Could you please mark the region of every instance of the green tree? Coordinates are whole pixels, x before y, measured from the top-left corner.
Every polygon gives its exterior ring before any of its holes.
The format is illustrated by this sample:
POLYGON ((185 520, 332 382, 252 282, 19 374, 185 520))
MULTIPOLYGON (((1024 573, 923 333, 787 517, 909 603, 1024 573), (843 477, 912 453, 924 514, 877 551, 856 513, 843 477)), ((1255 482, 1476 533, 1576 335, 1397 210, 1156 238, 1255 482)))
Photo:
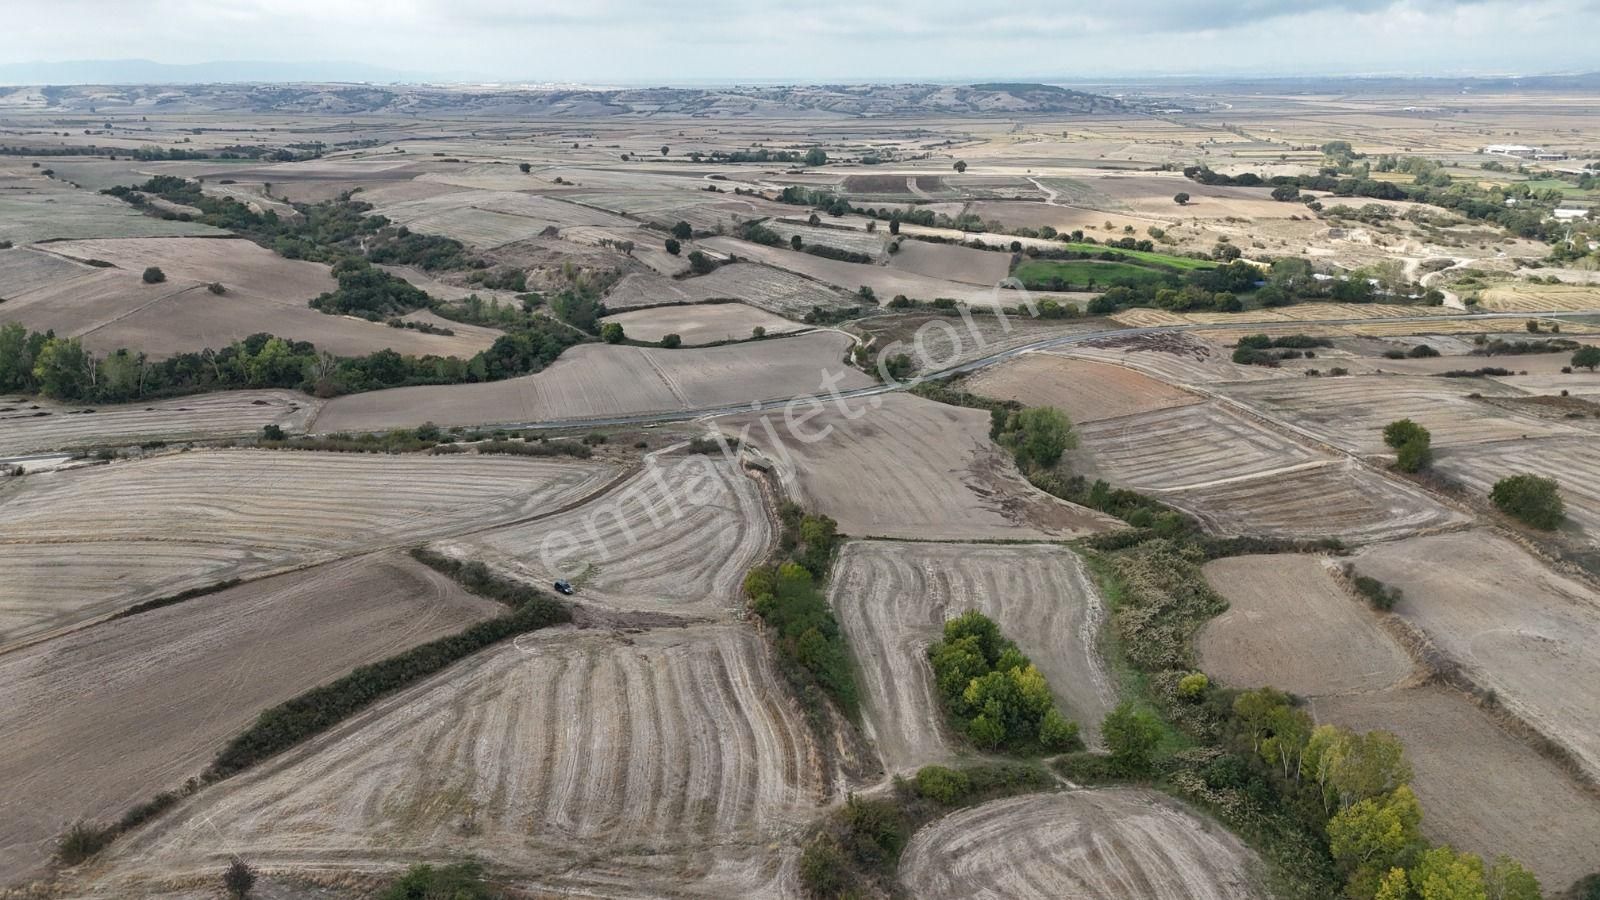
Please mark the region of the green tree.
POLYGON ((1152 766, 1155 751, 1161 739, 1161 725, 1151 713, 1136 707, 1131 701, 1124 701, 1107 715, 1102 724, 1102 735, 1110 754, 1113 766, 1125 775, 1138 776, 1148 774, 1152 766))
POLYGON ((150 266, 143 271, 142 278, 143 282, 147 284, 154 284, 163 282, 167 279, 164 273, 159 267, 150 266))
POLYGON ((1077 438, 1066 415, 1053 407, 1031 407, 1009 415, 1005 428, 1000 435, 1001 442, 1011 449, 1020 467, 1026 469, 1034 467, 1051 468, 1057 463, 1064 452, 1077 446, 1077 438))
POLYGON ((689 223, 680 220, 672 228, 671 232, 673 237, 681 241, 688 240, 693 236, 693 230, 689 223))
POLYGON ((681 242, 676 238, 667 238, 665 241, 665 250, 671 255, 678 256, 681 251, 681 242))
POLYGON ((1421 843, 1421 807, 1410 787, 1403 785, 1389 794, 1365 799, 1343 810, 1330 819, 1327 828, 1330 852, 1334 859, 1352 875, 1364 870, 1370 873, 1386 873, 1401 856, 1421 843))
POLYGON ((1432 460, 1431 447, 1427 440, 1416 440, 1405 444, 1400 447, 1397 454, 1396 467, 1405 472, 1418 472, 1430 465, 1432 460))
POLYGON ((1391 448, 1398 449, 1406 444, 1419 439, 1431 440, 1431 436, 1427 429, 1408 418, 1391 422, 1383 428, 1383 437, 1385 444, 1391 448))
POLYGON ((661 338, 660 345, 664 348, 673 349, 681 346, 682 342, 681 336, 676 333, 668 333, 661 338))
POLYGON ((29 344, 29 332, 21 323, 11 322, 0 326, 0 391, 11 392, 21 392, 29 390, 34 384, 34 356, 29 344))
POLYGON ((753 339, 763 339, 766 335, 766 327, 757 325, 753 328, 751 335, 753 339))
POLYGON ((223 886, 232 897, 242 900, 247 897, 254 886, 256 881, 256 875, 253 869, 240 857, 234 855, 223 875, 223 886))
POLYGON ((518 166, 519 170, 524 174, 528 174, 531 170, 531 165, 528 163, 519 163, 518 166))
POLYGON ((1187 192, 1180 192, 1174 195, 1174 202, 1181 206, 1184 206, 1188 204, 1191 198, 1187 192))
POLYGON ((1056 709, 1052 707, 1046 711, 1039 724, 1039 742, 1046 750, 1054 752, 1068 752, 1081 749, 1083 745, 1078 724, 1066 718, 1056 709))
POLYGON ((1600 366, 1600 346, 1584 346, 1574 352, 1570 362, 1573 368, 1586 368, 1593 372, 1600 366))
POLYGON ((1487 866, 1485 872, 1485 883, 1488 900, 1542 900, 1543 895, 1541 887, 1536 877, 1527 869, 1518 862, 1502 855, 1491 866, 1487 866))
POLYGON ((964 798, 971 788, 971 781, 964 772, 937 765, 930 765, 918 770, 914 779, 918 794, 945 805, 952 805, 964 798))
POLYGON ((798 251, 803 249, 803 240, 801 235, 795 233, 790 240, 791 249, 798 251))
POLYGON ((1393 867, 1383 874, 1377 885, 1373 900, 1413 900, 1414 896, 1411 891, 1409 879, 1405 870, 1398 867, 1393 867))
POLYGON ((1501 479, 1492 488, 1490 498, 1493 504, 1503 512, 1535 528, 1543 530, 1552 530, 1559 527, 1565 519, 1564 504, 1560 496, 1557 482, 1553 479, 1530 474, 1521 474, 1501 479))
POLYGON ((1424 851, 1408 874, 1415 895, 1421 900, 1487 900, 1488 896, 1482 860, 1474 854, 1459 852, 1447 845, 1424 851))
POLYGON ((958 160, 953 165, 954 170, 958 173, 964 173, 968 166, 964 161, 958 160))
POLYGON ((61 400, 75 400, 84 398, 92 385, 90 374, 90 359, 77 339, 50 338, 45 341, 35 357, 32 375, 41 392, 50 397, 61 400))
POLYGON ((625 338, 623 327, 620 323, 611 322, 602 324, 600 331, 601 338, 606 342, 612 344, 620 344, 625 338))
POLYGON ((809 167, 818 167, 824 165, 828 162, 828 155, 820 148, 812 148, 804 156, 804 164, 809 167))

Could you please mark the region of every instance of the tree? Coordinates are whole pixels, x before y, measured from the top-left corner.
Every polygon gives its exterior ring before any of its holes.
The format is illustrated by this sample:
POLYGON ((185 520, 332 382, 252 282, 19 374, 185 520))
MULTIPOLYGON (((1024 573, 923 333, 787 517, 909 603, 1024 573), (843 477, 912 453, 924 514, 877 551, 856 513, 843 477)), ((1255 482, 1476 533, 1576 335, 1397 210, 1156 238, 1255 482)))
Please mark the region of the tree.
POLYGON ((674 237, 681 241, 689 240, 693 234, 693 229, 686 221, 678 221, 672 228, 671 232, 674 237))
POLYGON ((1431 462, 1431 446, 1427 440, 1420 440, 1407 443, 1400 447, 1397 454, 1396 467, 1405 472, 1417 472, 1427 467, 1431 462))
POLYGON ((92 384, 90 373, 90 359, 77 339, 50 338, 46 340, 36 354, 32 375, 42 393, 53 398, 63 400, 73 400, 83 398, 92 384))
POLYGON ((1336 814, 1327 825, 1330 854, 1351 875, 1363 871, 1388 871, 1402 854, 1420 844, 1421 807, 1410 787, 1403 785, 1389 794, 1365 799, 1336 814))
POLYGON ((1493 487, 1490 494, 1491 502, 1503 512, 1537 529, 1552 530, 1560 526, 1565 519, 1563 503, 1556 480, 1531 474, 1521 474, 1501 479, 1493 487))
POLYGON ((1067 752, 1081 749, 1082 745, 1078 724, 1065 718, 1058 710, 1052 707, 1046 711, 1039 724, 1039 742, 1045 749, 1054 752, 1067 752))
POLYGON ((286 439, 286 434, 280 425, 274 423, 270 423, 262 427, 262 436, 263 440, 272 441, 281 441, 286 439))
POLYGON ((1152 714, 1135 707, 1131 701, 1124 701, 1105 717, 1102 724, 1102 735, 1110 753, 1113 766, 1125 775, 1136 776, 1148 773, 1152 765, 1154 752, 1161 739, 1161 725, 1152 714))
POLYGON ((240 857, 234 855, 223 875, 223 885, 230 895, 241 900, 249 895, 256 881, 256 875, 253 869, 240 857))
POLYGON ((701 251, 695 250, 688 255, 691 272, 696 275, 708 274, 716 268, 716 262, 701 251))
POLYGON ((900 231, 900 220, 897 216, 890 218, 889 227, 889 233, 892 235, 899 235, 900 231))
POLYGON ((681 346, 682 340, 680 335, 676 333, 668 333, 662 337, 660 343, 663 348, 673 349, 681 346))
POLYGON ((814 212, 808 216, 808 224, 814 227, 820 225, 821 221, 820 216, 814 212))
POLYGON ((804 158, 804 164, 809 167, 818 167, 824 165, 828 162, 828 155, 820 148, 812 148, 806 154, 804 158))
POLYGON ((1186 206, 1190 200, 1190 195, 1186 192, 1180 192, 1174 195, 1174 202, 1181 206, 1186 206))
POLYGON ((681 244, 679 240, 675 238, 667 238, 665 241, 665 250, 671 255, 678 256, 681 251, 681 244))
POLYGON ((1020 468, 1049 468, 1055 466, 1064 451, 1077 447, 1077 438, 1068 419, 1061 411, 1051 407, 1032 407, 1009 415, 999 435, 1000 442, 1011 449, 1020 468))
POLYGON ((957 160, 953 166, 954 170, 958 173, 964 173, 968 167, 965 161, 957 160))
POLYGON ((796 234, 791 237, 790 244, 792 249, 798 251, 803 248, 803 240, 800 234, 796 234))
POLYGON ((664 157, 669 155, 669 148, 666 144, 660 147, 660 154, 664 157))
POLYGON ((152 266, 146 268, 142 275, 143 282, 147 284, 154 284, 163 282, 167 279, 164 273, 159 267, 152 266))
POLYGON ((1586 368, 1593 372, 1600 366, 1600 347, 1594 346, 1585 346, 1575 351, 1570 362, 1573 368, 1586 368))
POLYGON ((605 323, 601 326, 600 335, 605 342, 612 344, 620 344, 625 338, 623 327, 621 324, 614 322, 605 323))
POLYGON ((1501 856, 1490 866, 1486 867, 1485 874, 1486 891, 1488 900, 1542 900, 1542 890, 1537 878, 1521 864, 1505 856, 1501 856))
POLYGON ((528 174, 531 170, 531 165, 528 163, 519 163, 518 166, 519 170, 524 174, 528 174))
POLYGON ((766 335, 766 327, 757 325, 753 328, 751 334, 753 339, 763 339, 766 335))
POLYGON ((1424 851, 1408 875, 1412 888, 1419 900, 1486 900, 1488 894, 1484 879, 1484 868, 1481 859, 1474 854, 1459 852, 1447 845, 1424 851))
POLYGON ((33 369, 34 361, 27 328, 16 321, 0 326, 0 392, 22 392, 28 390, 34 383, 33 369))

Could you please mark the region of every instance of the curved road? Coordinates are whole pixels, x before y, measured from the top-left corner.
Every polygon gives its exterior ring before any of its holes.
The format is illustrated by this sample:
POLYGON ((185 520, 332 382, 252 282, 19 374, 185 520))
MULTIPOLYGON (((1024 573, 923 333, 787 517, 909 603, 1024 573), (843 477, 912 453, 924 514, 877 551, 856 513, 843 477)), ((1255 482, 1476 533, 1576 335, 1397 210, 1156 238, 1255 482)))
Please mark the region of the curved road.
POLYGON ((645 425, 689 421, 777 409, 796 401, 861 398, 909 389, 921 381, 939 380, 975 372, 1027 353, 1102 339, 1201 330, 1248 330, 1270 325, 1357 325, 1375 323, 1424 323, 1446 321, 1547 318, 1561 319, 1596 315, 1600 312, 1592 311, 1501 312, 1373 318, 1308 319, 1287 323, 1281 321, 1225 323, 1198 323, 1178 325, 1131 327, 1057 336, 1000 351, 981 358, 922 375, 916 380, 887 383, 825 395, 809 394, 730 405, 624 416, 520 422, 481 423, 481 427, 515 430, 571 429, 626 425, 645 425))

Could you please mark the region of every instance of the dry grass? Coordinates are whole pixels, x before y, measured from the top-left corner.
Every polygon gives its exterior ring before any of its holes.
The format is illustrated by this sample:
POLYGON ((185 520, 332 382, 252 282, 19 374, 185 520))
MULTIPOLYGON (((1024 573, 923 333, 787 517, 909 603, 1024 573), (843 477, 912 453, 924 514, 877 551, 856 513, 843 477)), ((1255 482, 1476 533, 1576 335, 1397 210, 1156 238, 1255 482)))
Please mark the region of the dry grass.
POLYGON ((747 340, 751 338, 753 329, 759 327, 769 336, 802 329, 806 326, 750 306, 738 303, 718 303, 712 304, 664 306, 613 314, 603 320, 620 324, 629 338, 644 341, 658 341, 667 334, 677 334, 685 345, 699 345, 734 340, 747 340))
POLYGON ((968 390, 981 395, 1020 402, 1027 406, 1053 406, 1065 412, 1074 423, 1083 423, 1200 402, 1199 397, 1121 366, 1071 359, 1047 353, 1030 353, 982 371, 967 381, 968 390))
POLYGON ((130 404, 100 407, 68 407, 46 401, 10 399, 0 402, 0 455, 111 444, 124 445, 156 440, 177 441, 252 435, 268 424, 277 424, 289 433, 301 431, 322 402, 304 395, 286 391, 264 390, 223 392, 153 402, 148 405, 130 404))

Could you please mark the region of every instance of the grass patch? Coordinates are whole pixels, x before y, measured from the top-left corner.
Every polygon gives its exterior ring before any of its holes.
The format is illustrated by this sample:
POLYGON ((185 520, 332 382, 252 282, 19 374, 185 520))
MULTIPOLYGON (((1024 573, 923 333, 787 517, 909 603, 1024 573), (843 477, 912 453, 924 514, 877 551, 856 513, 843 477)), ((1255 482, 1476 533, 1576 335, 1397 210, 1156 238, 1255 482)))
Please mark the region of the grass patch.
POLYGON ((1098 244, 1078 243, 1066 243, 1065 249, 1075 252, 1095 254, 1112 253, 1131 260, 1183 270, 1210 269, 1219 265, 1215 261, 1149 251, 1114 248, 1098 244))
MULTIPOLYGON (((1154 284, 1168 280, 1172 274, 1130 263, 1092 260, 1027 260, 1020 264, 1012 274, 1029 290, 1081 289, 1102 288, 1118 285, 1154 284)), ((1137 251, 1115 251, 1121 253, 1137 251)))

